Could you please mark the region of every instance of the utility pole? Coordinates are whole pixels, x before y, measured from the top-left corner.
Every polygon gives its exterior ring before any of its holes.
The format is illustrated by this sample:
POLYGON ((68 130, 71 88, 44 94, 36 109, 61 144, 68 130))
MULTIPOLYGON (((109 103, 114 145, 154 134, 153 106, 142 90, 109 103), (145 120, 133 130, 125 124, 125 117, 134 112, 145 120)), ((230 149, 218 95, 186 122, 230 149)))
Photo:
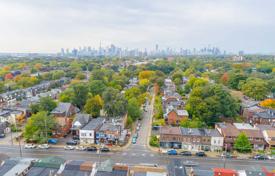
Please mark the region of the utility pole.
MULTIPOLYGON (((20 136, 17 136, 18 141, 19 145, 20 158, 21 157, 22 159, 22 151, 21 147, 21 143, 20 139, 21 141, 20 136)), ((15 128, 16 130, 15 131, 17 132, 17 124, 15 120, 15 128)))
POLYGON ((44 122, 45 124, 45 135, 47 144, 48 144, 48 140, 47 127, 46 118, 44 122))
POLYGON ((223 161, 223 167, 226 168, 226 160, 227 148, 227 144, 225 144, 225 153, 223 161))
POLYGON ((13 134, 12 130, 12 126, 10 126, 11 138, 11 143, 13 146, 13 139, 12 132, 13 134))

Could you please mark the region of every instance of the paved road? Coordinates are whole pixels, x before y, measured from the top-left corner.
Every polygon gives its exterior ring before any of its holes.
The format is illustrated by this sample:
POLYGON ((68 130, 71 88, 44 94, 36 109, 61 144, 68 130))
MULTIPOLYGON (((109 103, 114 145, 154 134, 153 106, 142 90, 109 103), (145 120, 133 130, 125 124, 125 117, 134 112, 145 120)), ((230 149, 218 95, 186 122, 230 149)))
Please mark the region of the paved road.
MULTIPOLYGON (((111 159, 115 162, 119 163, 136 164, 147 163, 151 164, 168 165, 168 166, 172 164, 172 169, 170 166, 169 171, 174 172, 180 172, 178 165, 182 165, 182 161, 183 162, 187 160, 197 162, 201 168, 224 167, 224 161, 219 158, 204 158, 192 157, 174 156, 170 156, 163 154, 154 153, 149 150, 146 145, 148 137, 149 132, 151 129, 150 122, 153 110, 152 105, 149 106, 147 106, 147 112, 144 112, 143 117, 142 123, 137 142, 137 144, 131 144, 128 149, 121 152, 117 152, 103 153, 99 154, 94 152, 82 151, 66 151, 61 148, 52 148, 47 150, 37 149, 22 149, 23 158, 24 157, 40 158, 48 156, 59 156, 69 160, 91 160, 96 162, 111 159)), ((254 170, 260 170, 264 166, 270 169, 275 169, 275 161, 264 161, 227 159, 225 163, 227 168, 241 169, 254 170)), ((5 153, 12 157, 16 157, 20 156, 19 148, 18 145, 0 145, 0 153, 5 153)))

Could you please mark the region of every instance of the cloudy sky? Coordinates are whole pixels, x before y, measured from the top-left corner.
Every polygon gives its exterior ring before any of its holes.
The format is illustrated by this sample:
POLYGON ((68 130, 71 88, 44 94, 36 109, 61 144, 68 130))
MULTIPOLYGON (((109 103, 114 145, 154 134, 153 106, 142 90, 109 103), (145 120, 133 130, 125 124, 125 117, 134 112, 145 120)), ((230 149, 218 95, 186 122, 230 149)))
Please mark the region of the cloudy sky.
POLYGON ((138 48, 153 48, 157 42, 161 48, 170 47, 181 48, 199 48, 209 45, 216 46, 229 51, 234 51, 243 50, 248 53, 275 53, 275 0, 269 0, 155 0, 0 0, 0 52, 58 52, 61 47, 66 48, 70 48, 82 46, 87 46, 98 47, 101 40, 103 45, 108 45, 112 43, 121 47, 138 48))

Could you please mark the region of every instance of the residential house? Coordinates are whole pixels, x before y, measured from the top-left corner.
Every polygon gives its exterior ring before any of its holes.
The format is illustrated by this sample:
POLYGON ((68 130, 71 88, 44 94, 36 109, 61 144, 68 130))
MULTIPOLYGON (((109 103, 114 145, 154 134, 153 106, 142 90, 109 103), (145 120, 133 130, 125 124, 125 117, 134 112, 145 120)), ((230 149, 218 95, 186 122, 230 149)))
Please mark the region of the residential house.
POLYGON ((167 124, 172 125, 179 125, 180 121, 184 119, 187 119, 189 115, 187 111, 185 110, 174 110, 174 109, 168 112, 169 113, 164 114, 164 117, 167 123, 167 124))
POLYGON ((258 106, 253 106, 251 107, 250 107, 243 109, 243 111, 242 115, 247 123, 254 124, 256 123, 253 121, 253 116, 257 113, 266 111, 264 109, 258 106))
POLYGON ((3 161, 0 166, 0 175, 3 176, 8 172, 15 166, 17 165, 18 161, 16 160, 11 159, 7 159, 3 161))
POLYGON ((100 143, 109 145, 118 144, 120 137, 121 137, 122 127, 120 124, 117 124, 113 122, 105 122, 101 127, 96 133, 96 143, 98 144, 100 143))
POLYGON ((180 128, 182 136, 182 149, 187 150, 197 151, 201 150, 205 148, 211 148, 209 147, 211 143, 211 138, 206 136, 202 136, 201 131, 200 129, 192 128, 180 128), (203 146, 202 142, 204 140, 204 144, 203 146), (203 139, 201 138, 205 138, 203 139))
POLYGON ((12 167, 5 173, 1 175, 6 176, 25 176, 29 170, 35 160, 36 159, 28 158, 22 158, 24 159, 18 158, 14 158, 16 159, 8 159, 11 160, 15 160, 15 162, 11 161, 10 163, 14 162, 10 166, 12 165, 14 167, 12 167))
POLYGON ((94 174, 91 175, 93 176, 128 176, 129 171, 128 166, 124 165, 116 165, 110 160, 106 160, 106 161, 99 163, 96 167, 96 173, 94 174))
POLYGON ((60 167, 59 171, 57 172, 56 176, 87 176, 91 175, 92 170, 95 168, 95 163, 94 163, 90 161, 76 160, 70 160, 66 162, 64 167, 60 167))
POLYGON ((57 135, 61 135, 62 136, 68 134, 72 125, 73 118, 76 113, 79 112, 79 109, 70 103, 66 103, 60 102, 54 110, 52 110, 51 114, 54 116, 57 121, 57 122, 60 127, 58 131, 57 130, 57 135))
POLYGON ((74 120, 73 120, 71 129, 72 135, 76 135, 79 136, 79 130, 83 127, 89 122, 91 118, 89 114, 87 114, 77 113, 75 116, 74 120))
POLYGON ((232 150, 233 148, 235 139, 237 138, 240 132, 239 131, 236 127, 229 123, 225 123, 223 122, 221 123, 216 123, 215 127, 224 138, 224 146, 225 150, 232 150))
POLYGON ((264 109, 266 110, 262 112, 258 112, 254 114, 251 120, 252 124, 262 124, 275 126, 275 110, 273 109, 264 109))
POLYGON ((3 108, 1 112, 0 113, 0 122, 8 122, 10 124, 15 124, 19 122, 25 118, 25 113, 22 111, 14 109, 6 108, 4 110, 3 108))
POLYGON ((162 167, 146 166, 140 165, 136 165, 138 166, 132 166, 130 169, 130 174, 128 175, 133 176, 146 176, 150 175, 159 176, 167 176, 168 174, 166 168, 162 167))
POLYGON ((232 124, 228 123, 217 123, 216 126, 216 128, 224 138, 224 147, 226 150, 230 150, 233 149, 234 143, 239 134, 243 132, 248 138, 251 144, 253 149, 258 150, 264 150, 266 143, 262 134, 260 130, 257 128, 252 127, 250 124, 242 123, 236 123, 232 124))
POLYGON ((27 176, 41 176, 55 175, 60 168, 61 167, 64 165, 65 161, 64 159, 59 157, 53 156, 50 157, 42 158, 37 161, 35 161, 26 175, 27 176))
POLYGON ((160 146, 164 148, 182 148, 182 133, 180 127, 172 127, 164 126, 160 128, 160 146))
POLYGON ((207 135, 211 137, 211 141, 210 150, 213 151, 222 151, 223 149, 224 138, 223 137, 216 129, 206 129, 206 131, 207 135))
POLYGON ((95 118, 90 120, 84 127, 79 130, 79 133, 80 143, 85 145, 88 144, 95 144, 96 138, 95 139, 96 133, 102 126, 106 119, 98 117, 100 118, 95 118))
POLYGON ((263 130, 262 132, 265 140, 269 149, 274 148, 275 148, 275 129, 265 129, 267 130, 263 130))
POLYGON ((11 129, 10 130, 9 123, 7 122, 0 122, 0 135, 9 133, 11 129))
POLYGON ((262 133, 258 128, 253 127, 249 124, 245 123, 233 123, 234 126, 241 132, 245 133, 248 138, 250 142, 253 146, 253 149, 258 150, 264 150, 266 144, 262 133))

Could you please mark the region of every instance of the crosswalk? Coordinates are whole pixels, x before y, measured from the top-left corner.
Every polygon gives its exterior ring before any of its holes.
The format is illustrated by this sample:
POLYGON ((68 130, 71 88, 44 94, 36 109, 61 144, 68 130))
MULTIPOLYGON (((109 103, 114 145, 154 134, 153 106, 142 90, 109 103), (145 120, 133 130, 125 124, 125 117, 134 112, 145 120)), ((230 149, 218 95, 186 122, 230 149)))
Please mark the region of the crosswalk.
POLYGON ((143 157, 155 157, 155 154, 143 153, 132 153, 124 152, 123 151, 122 156, 128 156, 143 157))

